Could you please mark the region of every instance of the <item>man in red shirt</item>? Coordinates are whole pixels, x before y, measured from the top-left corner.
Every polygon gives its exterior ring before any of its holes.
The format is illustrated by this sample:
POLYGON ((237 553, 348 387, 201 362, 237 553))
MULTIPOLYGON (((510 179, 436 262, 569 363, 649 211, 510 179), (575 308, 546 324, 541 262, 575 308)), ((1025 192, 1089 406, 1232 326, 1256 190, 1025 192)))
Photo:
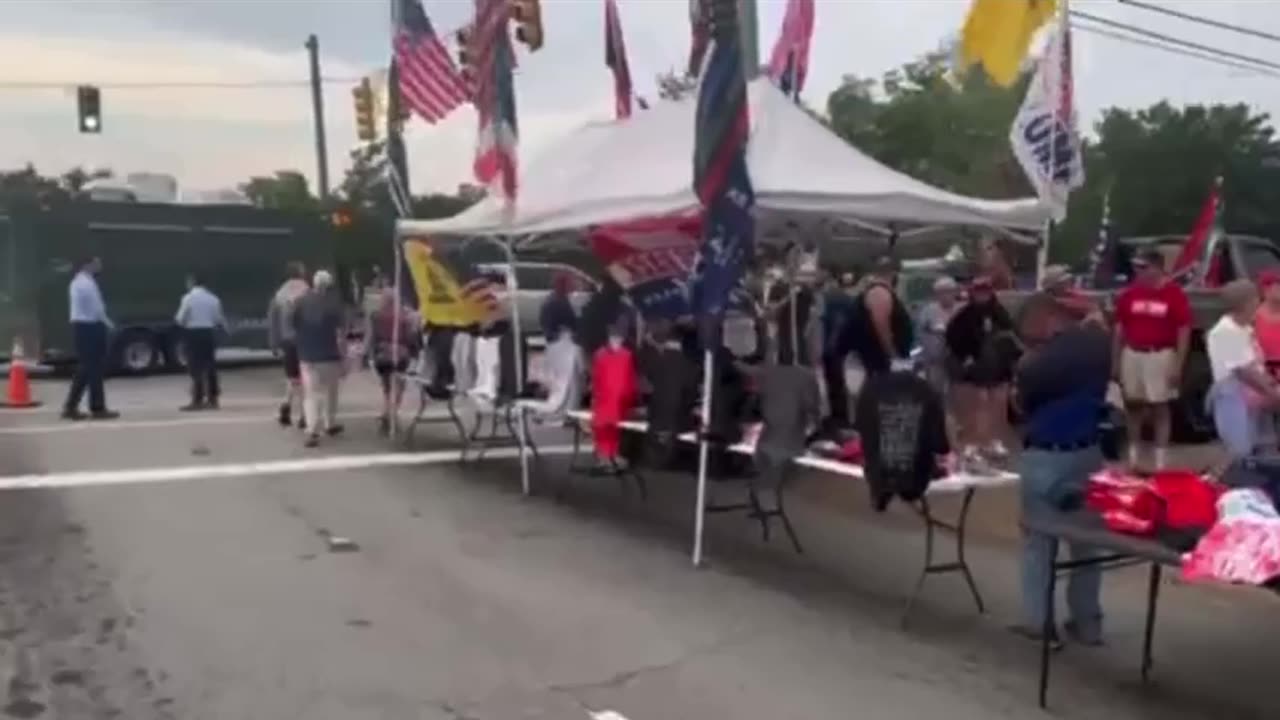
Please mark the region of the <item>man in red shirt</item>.
POLYGON ((1191 319, 1190 303, 1182 288, 1168 278, 1164 268, 1164 256, 1155 248, 1139 251, 1134 261, 1135 279, 1116 299, 1116 325, 1113 368, 1122 387, 1126 408, 1130 466, 1136 466, 1140 458, 1142 431, 1147 424, 1153 425, 1156 470, 1164 466, 1171 433, 1170 402, 1177 397, 1190 339, 1191 319))

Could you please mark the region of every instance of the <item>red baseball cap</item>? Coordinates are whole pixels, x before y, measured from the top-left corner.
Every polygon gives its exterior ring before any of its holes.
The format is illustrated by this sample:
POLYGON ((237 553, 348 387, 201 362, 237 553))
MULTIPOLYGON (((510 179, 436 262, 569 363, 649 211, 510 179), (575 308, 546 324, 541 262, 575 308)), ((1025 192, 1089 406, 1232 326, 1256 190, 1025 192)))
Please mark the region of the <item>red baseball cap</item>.
POLYGON ((1269 268, 1259 273, 1257 281, 1260 288, 1264 290, 1272 285, 1280 283, 1280 270, 1273 268, 1269 268))

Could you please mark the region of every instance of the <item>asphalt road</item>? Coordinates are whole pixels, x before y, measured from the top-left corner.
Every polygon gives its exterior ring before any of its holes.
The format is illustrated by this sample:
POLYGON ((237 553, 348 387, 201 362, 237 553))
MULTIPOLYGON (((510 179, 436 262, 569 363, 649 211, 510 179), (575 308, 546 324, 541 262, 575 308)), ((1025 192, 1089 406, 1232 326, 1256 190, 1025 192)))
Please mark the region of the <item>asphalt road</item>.
MULTIPOLYGON (((373 434, 373 383, 362 376, 348 387, 348 435, 315 451, 304 450, 297 432, 272 425, 275 372, 259 368, 229 374, 224 409, 218 414, 181 415, 182 382, 173 376, 112 382, 108 395, 125 417, 112 424, 62 424, 54 417, 62 389, 55 381, 36 387, 48 406, 32 412, 0 411, 0 488, 15 476, 73 487, 0 491, 0 718, 128 718, 524 720, 841 719, 878 720, 1035 718, 1036 648, 1006 632, 1017 604, 1014 504, 1008 492, 979 496, 972 560, 990 612, 979 617, 957 578, 932 578, 908 629, 898 620, 922 552, 921 533, 907 512, 869 513, 863 486, 833 477, 805 477, 795 489, 793 516, 809 551, 801 558, 780 541, 766 546, 747 519, 730 515, 710 519, 707 567, 694 571, 688 561, 693 486, 687 477, 653 477, 649 502, 622 494, 615 483, 576 478, 563 499, 521 497, 517 465, 511 460, 378 466, 392 448, 373 434), (346 466, 335 471, 288 462, 331 457, 346 466), (155 470, 147 482, 117 484, 125 470, 155 470)), ((1068 647, 1055 666, 1052 715, 1068 718, 1276 718, 1280 708, 1272 683, 1280 663, 1280 603, 1257 592, 1166 584, 1157 641, 1155 682, 1144 688, 1138 681, 1144 575, 1123 573, 1107 577, 1109 646, 1095 651, 1068 647)), ((535 487, 569 479, 562 458, 549 458, 535 476, 535 487)), ((444 425, 421 432, 420 449, 456 447, 444 425)), ((543 433, 543 445, 564 441, 543 433)))

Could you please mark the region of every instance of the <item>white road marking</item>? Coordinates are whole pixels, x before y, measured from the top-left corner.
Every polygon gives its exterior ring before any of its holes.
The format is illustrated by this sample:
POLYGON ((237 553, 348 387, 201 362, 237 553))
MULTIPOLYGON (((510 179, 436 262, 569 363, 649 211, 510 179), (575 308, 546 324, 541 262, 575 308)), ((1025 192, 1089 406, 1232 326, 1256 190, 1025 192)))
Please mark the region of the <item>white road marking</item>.
MULTIPOLYGON (((123 400, 111 403, 112 409, 134 412, 160 412, 175 411, 182 401, 163 403, 123 400)), ((219 404, 224 408, 278 408, 281 402, 279 398, 271 398, 246 396, 244 397, 222 397, 219 404)), ((56 416, 61 413, 61 402, 46 402, 38 409, 0 408, 0 415, 56 416)), ((370 407, 368 403, 356 403, 355 407, 370 407)))
MULTIPOLYGON (((290 460, 99 471, 90 471, 0 476, 0 490, 95 486, 188 481, 204 479, 357 470, 381 467, 425 465, 457 462, 462 458, 459 450, 343 455, 290 460)), ((519 457, 519 448, 495 448, 487 451, 484 458, 509 459, 519 457)), ((572 445, 557 445, 537 448, 541 455, 565 455, 572 453, 572 445)))
POLYGON ((627 720, 627 718, 618 712, 611 710, 605 710, 598 712, 591 711, 590 713, 592 720, 627 720))
MULTIPOLYGON (((0 436, 11 435, 27 435, 104 430, 124 430, 146 428, 163 428, 189 426, 243 424, 267 427, 275 425, 274 419, 254 414, 204 414, 200 415, 187 415, 165 419, 140 420, 136 421, 124 420, 97 421, 87 420, 74 422, 64 421, 57 424, 17 426, 0 428, 0 436)), ((366 411, 351 413, 339 413, 339 420, 352 419, 366 419, 378 417, 381 413, 366 411)), ((423 417, 427 420, 446 419, 448 414, 441 414, 438 418, 429 414, 423 417)))

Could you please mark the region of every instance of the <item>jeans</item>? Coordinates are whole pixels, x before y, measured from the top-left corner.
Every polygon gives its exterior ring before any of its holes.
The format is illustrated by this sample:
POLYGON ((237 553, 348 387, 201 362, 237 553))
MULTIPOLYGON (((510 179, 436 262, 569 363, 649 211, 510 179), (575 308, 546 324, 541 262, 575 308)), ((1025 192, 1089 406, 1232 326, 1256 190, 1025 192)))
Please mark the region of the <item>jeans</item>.
POLYGON ((1259 442, 1259 419, 1257 411, 1249 405, 1246 386, 1234 378, 1228 378, 1214 383, 1206 400, 1213 417, 1216 431, 1231 459, 1238 459, 1251 456, 1259 442))
POLYGON ((339 390, 343 372, 343 364, 339 361, 302 364, 302 377, 304 388, 304 407, 307 429, 313 436, 336 427, 336 418, 339 390))
POLYGON ((72 322, 74 343, 77 359, 77 367, 64 406, 66 412, 75 412, 78 408, 87 389, 89 397, 89 410, 93 413, 106 412, 106 406, 104 384, 108 347, 108 331, 105 323, 72 322))
MULTIPOLYGON (((1027 448, 1019 457, 1019 473, 1021 477, 1021 502, 1023 515, 1063 511, 1073 501, 1078 503, 1082 500, 1089 475, 1102 467, 1101 451, 1096 446, 1066 453, 1027 448)), ((1022 579, 1023 621, 1026 627, 1038 630, 1043 627, 1049 581, 1054 557, 1055 540, 1049 536, 1023 531, 1022 579)), ((1067 600, 1070 619, 1080 633, 1092 639, 1101 635, 1102 611, 1100 603, 1101 571, 1096 566, 1071 570, 1067 588, 1067 600)), ((1069 547, 1071 560, 1084 560, 1097 554, 1092 546, 1073 544, 1069 547)))
POLYGON ((216 403, 220 394, 220 388, 216 362, 216 340, 215 331, 209 328, 185 329, 183 341, 186 358, 192 382, 192 403, 199 406, 207 401, 216 403))

